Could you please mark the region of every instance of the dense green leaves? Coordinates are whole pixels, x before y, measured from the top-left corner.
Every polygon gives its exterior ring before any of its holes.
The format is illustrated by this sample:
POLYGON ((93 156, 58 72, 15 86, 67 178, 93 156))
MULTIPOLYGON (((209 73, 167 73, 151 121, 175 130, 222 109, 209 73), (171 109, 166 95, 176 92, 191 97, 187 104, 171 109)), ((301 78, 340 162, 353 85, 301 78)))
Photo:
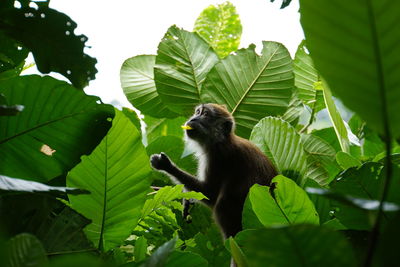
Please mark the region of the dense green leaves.
POLYGON ((283 266, 281 267, 292 266, 354 266, 355 262, 351 247, 340 233, 320 227, 311 225, 294 225, 294 226, 278 228, 270 228, 255 230, 249 230, 241 232, 235 238, 240 247, 241 247, 249 262, 249 266, 265 266, 266 262, 270 266, 283 266))
POLYGON ((268 117, 263 119, 255 126, 251 135, 250 140, 260 148, 273 162, 279 173, 296 181, 299 185, 303 185, 305 181, 305 175, 307 168, 307 157, 304 151, 303 145, 301 142, 300 136, 290 124, 280 119, 272 117, 268 117))
POLYGON ((7 265, 12 267, 23 266, 42 266, 47 264, 47 257, 44 249, 42 245, 38 239, 34 235, 23 233, 16 236, 9 241, 8 248, 8 254, 7 265))
POLYGON ((121 85, 127 98, 135 108, 139 109, 144 114, 156 117, 175 117, 177 114, 168 110, 167 106, 163 104, 156 90, 154 79, 154 74, 155 56, 151 55, 141 55, 125 60, 121 68, 120 75, 121 85))
POLYGON ((157 91, 161 97, 162 101, 172 110, 180 114, 190 114, 194 106, 200 102, 200 92, 204 81, 208 72, 218 62, 218 57, 210 46, 197 33, 193 33, 180 29, 175 26, 171 26, 159 44, 154 75, 157 91))
POLYGON ((224 58, 230 53, 237 50, 239 46, 242 31, 242 27, 239 16, 236 12, 236 8, 228 1, 216 6, 212 5, 202 11, 200 15, 197 19, 194 26, 194 31, 200 34, 214 49, 220 58, 224 58))
POLYGON ((76 88, 82 88, 86 86, 90 80, 94 79, 97 71, 95 67, 97 60, 85 54, 84 50, 87 37, 83 35, 75 35, 74 30, 78 25, 66 15, 50 8, 41 8, 37 9, 31 8, 22 8, 20 9, 6 9, 0 13, 0 30, 2 30, 9 36, 20 42, 33 53, 37 67, 42 73, 57 72, 68 78, 76 88))
POLYGON ((258 222, 254 222, 254 217, 246 216, 249 214, 254 213, 258 220, 263 226, 270 227, 276 225, 287 225, 303 223, 319 224, 319 218, 313 204, 308 197, 306 192, 297 185, 292 180, 280 175, 271 180, 273 185, 271 187, 256 185, 252 187, 247 197, 243 213, 244 213, 243 224, 244 228, 259 228, 257 227, 258 222))
POLYGON ((0 82, 0 93, 4 95, 10 105, 17 104, 25 105, 24 111, 16 116, 0 117, 0 149, 2 153, 0 160, 0 173, 13 177, 32 179, 36 177, 38 182, 43 182, 65 173, 79 162, 81 154, 89 154, 104 136, 110 127, 110 123, 106 119, 114 116, 114 112, 111 106, 97 103, 100 98, 86 95, 81 91, 76 90, 66 83, 50 77, 42 77, 33 75, 14 78, 0 82))
POLYGON ((295 76, 295 85, 299 91, 299 97, 303 102, 305 104, 309 106, 313 109, 315 113, 319 111, 325 107, 322 90, 316 90, 314 84, 320 80, 319 74, 315 68, 312 60, 309 54, 304 41, 302 41, 297 50, 293 62, 293 69, 295 76))
POLYGON ((394 137, 400 136, 400 111, 399 107, 400 95, 399 85, 400 81, 400 71, 397 67, 400 62, 400 54, 399 47, 394 45, 400 41, 400 34, 393 25, 399 24, 398 11, 400 7, 400 1, 382 1, 378 0, 366 1, 351 1, 345 3, 339 0, 326 1, 300 0, 301 21, 307 41, 307 45, 317 68, 328 83, 332 91, 343 100, 344 104, 355 111, 368 123, 383 134, 385 127, 390 127, 390 131, 394 137))
POLYGON ((92 194, 85 196, 69 196, 73 208, 93 221, 86 229, 86 233, 90 240, 100 249, 109 250, 118 245, 129 236, 130 232, 139 220, 141 208, 144 204, 150 183, 149 175, 150 171, 149 160, 140 139, 139 131, 134 126, 121 112, 117 111, 113 124, 108 134, 90 155, 82 158, 82 162, 69 172, 67 179, 67 185, 89 190, 92 194))
POLYGON ((273 42, 263 42, 263 47, 261 56, 255 52, 255 46, 253 45, 246 49, 240 49, 234 54, 230 55, 217 64, 208 74, 201 93, 201 98, 203 102, 213 102, 226 105, 228 109, 233 115, 236 121, 236 130, 237 134, 244 137, 248 137, 254 125, 262 118, 268 115, 279 115, 284 113, 287 108, 292 94, 294 82, 290 54, 282 44, 273 42))

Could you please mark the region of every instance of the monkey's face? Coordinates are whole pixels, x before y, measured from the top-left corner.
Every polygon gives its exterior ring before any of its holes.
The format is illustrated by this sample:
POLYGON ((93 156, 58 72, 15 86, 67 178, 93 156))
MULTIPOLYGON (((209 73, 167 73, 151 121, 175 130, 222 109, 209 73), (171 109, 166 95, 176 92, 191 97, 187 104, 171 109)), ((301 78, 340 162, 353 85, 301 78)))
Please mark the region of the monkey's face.
POLYGON ((190 126, 192 129, 186 131, 187 136, 201 144, 205 144, 219 142, 223 142, 231 133, 233 129, 234 123, 233 119, 231 115, 226 109, 225 107, 215 104, 203 104, 196 107, 194 115, 186 122, 186 125, 190 126))

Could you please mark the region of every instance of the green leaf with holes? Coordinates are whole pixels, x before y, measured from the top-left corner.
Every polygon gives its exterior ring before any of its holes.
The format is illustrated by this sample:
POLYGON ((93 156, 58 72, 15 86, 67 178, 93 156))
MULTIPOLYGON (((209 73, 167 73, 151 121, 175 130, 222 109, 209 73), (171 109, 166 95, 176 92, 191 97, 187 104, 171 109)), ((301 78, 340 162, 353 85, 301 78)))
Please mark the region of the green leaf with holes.
POLYGON ((18 77, 0 82, 0 94, 4 95, 9 105, 24 105, 24 111, 15 116, 0 116, 0 124, 3 128, 0 132, 0 150, 3 154, 0 158, 0 173, 8 176, 29 179, 35 177, 37 182, 45 182, 57 176, 64 174, 79 162, 81 154, 89 154, 101 140, 110 128, 110 122, 106 119, 114 117, 114 110, 111 105, 98 104, 99 97, 89 96, 75 89, 67 83, 48 77, 34 75, 18 77))
POLYGON ((353 110, 372 127, 381 133, 385 133, 385 126, 394 137, 400 137, 400 86, 400 69, 396 66, 400 65, 400 47, 396 44, 400 43, 400 33, 394 25, 398 25, 400 21, 398 15, 400 8, 400 2, 375 0, 367 1, 349 1, 333 0, 329 1, 319 0, 300 0, 301 23, 307 40, 307 45, 316 67, 329 85, 333 93, 341 99, 345 105, 353 110))
POLYGON ((250 140, 256 145, 266 154, 276 167, 279 173, 296 181, 299 185, 303 186, 305 181, 305 174, 307 170, 307 157, 302 144, 300 136, 296 131, 289 123, 284 121, 281 119, 273 117, 266 117, 259 122, 254 128, 251 134, 250 140))
POLYGON ((243 214, 243 226, 248 229, 254 226, 261 226, 270 227, 274 225, 287 225, 304 223, 315 224, 319 225, 319 217, 312 202, 309 198, 306 192, 297 185, 292 180, 281 175, 280 175, 273 178, 271 187, 258 185, 253 185, 250 190, 245 202, 243 214), (251 216, 246 216, 248 214, 251 216))
POLYGON ((289 52, 282 44, 274 42, 263 42, 262 54, 258 55, 255 51, 255 46, 253 45, 246 49, 241 49, 237 51, 235 55, 230 55, 224 59, 213 68, 208 75, 201 92, 201 96, 202 102, 213 102, 226 105, 228 109, 235 116, 237 134, 243 137, 248 137, 254 125, 262 118, 269 115, 280 115, 285 113, 291 98, 294 84, 294 80, 292 68, 292 61, 289 52))
POLYGON ((218 61, 218 57, 209 44, 196 33, 188 32, 175 26, 171 26, 168 30, 158 47, 154 72, 155 83, 159 94, 162 100, 171 110, 180 114, 191 114, 194 106, 200 102, 200 93, 202 86, 207 74, 210 70, 218 61))
POLYGON ((214 49, 220 58, 224 58, 230 53, 238 49, 242 32, 242 27, 239 16, 234 5, 228 1, 216 6, 212 5, 203 10, 199 17, 197 19, 194 26, 194 31, 200 34, 214 49))
POLYGON ((15 8, 5 10, 0 13, 0 30, 3 30, 7 35, 21 43, 25 47, 31 51, 35 59, 38 70, 44 73, 57 72, 68 78, 75 87, 82 89, 94 78, 97 71, 95 67, 97 60, 84 53, 85 44, 88 38, 83 35, 75 35, 74 31, 78 25, 66 15, 51 8, 37 8, 24 7, 19 9, 15 8))
POLYGON ((82 162, 69 172, 67 179, 67 186, 89 190, 92 194, 83 196, 69 196, 71 207, 93 221, 86 228, 86 233, 89 239, 101 250, 107 251, 121 244, 123 240, 127 238, 138 221, 150 186, 151 181, 149 177, 150 171, 149 159, 142 143, 140 133, 127 117, 121 112, 116 109, 116 115, 112 123, 112 127, 107 135, 91 154, 82 158, 82 162))
POLYGON ((155 117, 175 117, 179 115, 169 110, 166 105, 162 102, 160 97, 157 92, 154 80, 154 68, 156 55, 139 55, 125 60, 120 71, 120 79, 123 90, 129 102, 136 108, 140 110, 143 114, 155 117))

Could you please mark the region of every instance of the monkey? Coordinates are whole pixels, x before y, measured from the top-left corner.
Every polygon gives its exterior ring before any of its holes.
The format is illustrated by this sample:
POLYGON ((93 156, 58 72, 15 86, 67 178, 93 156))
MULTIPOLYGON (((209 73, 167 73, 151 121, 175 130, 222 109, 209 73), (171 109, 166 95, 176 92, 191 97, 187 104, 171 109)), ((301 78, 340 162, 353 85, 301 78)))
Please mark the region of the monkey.
POLYGON ((194 115, 184 124, 186 142, 194 146, 198 162, 198 171, 196 177, 178 168, 168 157, 165 153, 153 154, 150 158, 150 163, 154 169, 167 173, 173 181, 184 184, 185 189, 202 193, 208 198, 201 201, 212 209, 214 218, 222 231, 224 238, 234 237, 242 228, 242 212, 245 200, 251 186, 257 184, 269 186, 273 177, 277 176, 277 170, 265 154, 255 145, 249 141, 234 134, 235 122, 233 117, 226 107, 218 104, 209 103, 196 106, 194 115))

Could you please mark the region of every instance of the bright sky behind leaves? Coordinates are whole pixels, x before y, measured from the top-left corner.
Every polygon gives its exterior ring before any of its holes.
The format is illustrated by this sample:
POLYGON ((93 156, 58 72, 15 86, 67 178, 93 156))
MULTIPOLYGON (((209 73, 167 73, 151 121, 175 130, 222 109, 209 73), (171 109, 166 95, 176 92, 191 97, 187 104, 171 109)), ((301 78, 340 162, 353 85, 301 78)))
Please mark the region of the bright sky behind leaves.
MULTIPOLYGON (((158 44, 169 27, 174 24, 187 30, 192 31, 195 20, 204 8, 221 3, 226 1, 212 0, 116 0, 112 1, 100 0, 51 0, 50 6, 55 9, 68 15, 78 24, 76 34, 85 34, 89 39, 87 43, 92 48, 85 50, 88 54, 97 58, 98 62, 96 66, 99 71, 96 76, 96 80, 90 82, 89 86, 85 89, 86 93, 100 96, 104 102, 109 103, 117 101, 124 106, 130 106, 124 95, 120 86, 119 73, 123 61, 130 57, 142 54, 156 54, 158 44)), ((276 0, 274 4, 267 0, 231 0, 239 15, 243 26, 243 30, 240 47, 246 47, 253 42, 259 49, 263 40, 281 42, 287 47, 293 57, 298 45, 303 38, 303 33, 299 22, 298 1, 293 0, 290 6, 283 10, 279 9, 282 0, 276 0)))

